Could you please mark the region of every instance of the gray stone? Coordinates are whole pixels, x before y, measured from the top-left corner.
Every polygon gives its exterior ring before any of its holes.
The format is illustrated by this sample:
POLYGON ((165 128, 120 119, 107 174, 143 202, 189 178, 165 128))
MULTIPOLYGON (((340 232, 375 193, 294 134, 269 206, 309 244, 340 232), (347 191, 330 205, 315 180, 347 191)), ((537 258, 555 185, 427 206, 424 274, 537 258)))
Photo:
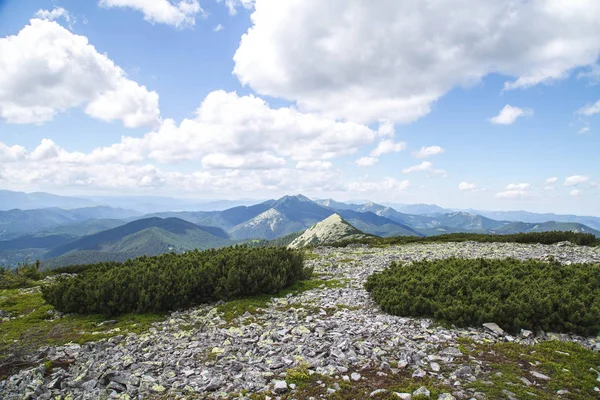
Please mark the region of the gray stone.
POLYGON ((354 381, 359 381, 361 379, 361 375, 358 373, 355 372, 351 374, 351 379, 354 381))
POLYGON ((484 323, 483 326, 494 334, 498 336, 500 336, 504 335, 504 331, 495 323, 484 323))
POLYGON ((443 393, 438 396, 438 400, 456 400, 456 397, 454 395, 447 393, 443 393))
POLYGON ((536 371, 530 371, 530 373, 534 378, 547 381, 551 379, 549 376, 543 374, 536 371))
POLYGON ((413 392, 412 395, 416 397, 417 396, 421 396, 430 397, 430 392, 426 387, 422 386, 413 392))
POLYGON ((387 393, 389 391, 386 389, 377 389, 373 391, 372 391, 369 396, 372 398, 377 396, 383 394, 387 393))
POLYGON ((282 380, 274 380, 273 383, 273 389, 275 393, 280 394, 287 392, 288 388, 287 382, 282 380))
POLYGON ((423 370, 419 368, 415 370, 412 375, 413 378, 418 378, 416 379, 422 378, 426 376, 426 372, 423 370))

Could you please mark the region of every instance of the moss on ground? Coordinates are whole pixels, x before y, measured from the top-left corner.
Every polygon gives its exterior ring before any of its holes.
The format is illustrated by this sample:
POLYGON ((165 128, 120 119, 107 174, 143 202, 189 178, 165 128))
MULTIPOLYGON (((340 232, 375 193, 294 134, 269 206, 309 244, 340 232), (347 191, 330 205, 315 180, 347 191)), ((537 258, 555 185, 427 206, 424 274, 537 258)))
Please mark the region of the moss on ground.
POLYGON ((164 319, 164 315, 154 314, 130 314, 119 316, 116 323, 102 326, 97 326, 107 318, 99 315, 69 315, 59 318, 55 318, 53 307, 45 302, 40 292, 36 290, 21 291, 17 289, 0 290, 0 309, 6 311, 16 318, 0 323, 0 379, 14 372, 16 368, 29 366, 23 361, 27 355, 43 346, 54 345, 60 345, 71 342, 81 344, 130 332, 140 333, 148 329, 152 323, 164 319))

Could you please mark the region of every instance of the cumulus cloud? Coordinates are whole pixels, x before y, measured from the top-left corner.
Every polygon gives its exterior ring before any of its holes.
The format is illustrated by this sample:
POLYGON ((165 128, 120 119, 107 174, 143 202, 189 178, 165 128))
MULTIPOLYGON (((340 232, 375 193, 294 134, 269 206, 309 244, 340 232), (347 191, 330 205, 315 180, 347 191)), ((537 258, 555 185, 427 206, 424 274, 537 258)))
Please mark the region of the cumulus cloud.
POLYGON ((572 190, 571 190, 569 194, 576 197, 581 195, 581 191, 576 189, 572 190))
POLYGON ((531 185, 528 183, 518 183, 514 184, 510 184, 506 186, 505 191, 499 192, 494 196, 498 198, 511 199, 521 199, 528 198, 532 197, 531 185))
POLYGON ((391 140, 382 140, 378 145, 370 154, 371 157, 377 157, 386 154, 390 153, 403 151, 407 146, 405 142, 395 142, 391 140))
POLYGON ((428 161, 423 161, 422 163, 403 169, 402 172, 406 174, 416 172, 421 172, 425 171, 428 172, 428 177, 440 177, 444 178, 447 177, 447 172, 442 169, 435 169, 432 163, 428 161))
POLYGON ((593 104, 589 105, 586 106, 578 110, 578 114, 586 116, 591 116, 600 113, 600 100, 599 100, 593 104))
POLYGON ((75 19, 68 11, 61 7, 50 10, 40 9, 34 14, 36 18, 44 20, 53 21, 59 19, 64 19, 70 29, 75 22, 75 19))
MULTIPOLYGON (((249 169, 282 168, 288 159, 304 163, 299 165, 303 168, 319 166, 318 170, 331 165, 328 160, 355 152, 358 147, 371 143, 379 136, 377 132, 364 125, 347 122, 337 122, 312 114, 302 113, 293 108, 272 108, 263 100, 252 95, 240 97, 234 92, 215 91, 209 94, 196 111, 195 118, 185 119, 179 124, 169 119, 164 120, 158 129, 140 137, 122 137, 121 141, 110 146, 98 148, 87 154, 66 152, 60 148, 54 152, 62 157, 76 157, 79 162, 90 163, 138 163, 146 161, 157 161, 163 163, 174 163, 189 160, 201 160, 205 167, 215 169, 229 169, 244 168, 249 169)), ((57 146, 51 141, 43 145, 57 146)), ((18 153, 19 149, 11 149, 10 153, 18 153)))
POLYGON ((215 32, 218 32, 224 29, 224 26, 221 24, 219 24, 213 28, 214 33, 215 32))
POLYGON ((220 3, 224 3, 227 8, 228 8, 230 16, 231 15, 236 15, 237 13, 238 8, 243 8, 249 10, 253 8, 254 6, 255 0, 216 0, 220 3))
POLYGON ((549 184, 553 184, 557 183, 558 179, 558 177, 553 177, 546 179, 546 183, 549 184))
POLYGON ((564 185, 567 186, 576 186, 589 180, 589 176, 575 175, 566 177, 564 185))
POLYGON ((458 187, 459 190, 462 191, 473 191, 477 190, 477 185, 473 183, 463 182, 461 182, 458 187))
POLYGON ((484 1, 460 0, 443 0, 435 2, 384 0, 373 3, 360 0, 336 1, 308 0, 298 1, 256 0, 251 26, 243 37, 234 57, 234 72, 240 81, 260 93, 295 101, 302 110, 318 111, 336 118, 365 122, 386 118, 397 122, 411 122, 429 113, 433 103, 454 87, 475 84, 491 72, 514 78, 503 86, 505 90, 529 87, 567 77, 574 68, 594 65, 600 51, 600 6, 596 0, 560 1, 537 0, 516 2, 511 0, 484 1))
POLYGON ((524 109, 517 107, 506 105, 496 116, 490 119, 490 122, 494 124, 507 125, 513 124, 519 117, 525 117, 533 115, 533 111, 529 109, 524 109))
POLYGON ((406 180, 400 181, 390 177, 384 179, 379 181, 365 180, 350 183, 347 187, 349 191, 358 192, 381 193, 379 192, 387 193, 400 192, 404 191, 410 187, 411 185, 410 181, 406 180))
POLYGON ((421 149, 415 152, 413 152, 413 156, 417 158, 426 158, 443 153, 445 151, 442 147, 438 146, 430 146, 426 147, 421 147, 421 149))
POLYGON ((202 157, 202 163, 203 167, 217 169, 239 169, 243 168, 248 169, 272 169, 284 167, 287 161, 280 157, 278 157, 265 153, 242 155, 231 155, 220 153, 213 153, 202 157))
POLYGON ((106 8, 112 8, 116 7, 123 8, 131 8, 142 13, 145 20, 153 24, 156 23, 166 24, 181 28, 195 25, 195 21, 196 15, 204 13, 197 0, 182 0, 176 3, 168 0, 99 0, 99 5, 106 8))
POLYGON ((374 165, 379 161, 378 158, 374 157, 362 157, 355 161, 355 162, 358 166, 363 167, 369 167, 374 165))
POLYGON ((298 169, 305 170, 320 170, 322 171, 331 169, 333 166, 332 162, 328 161, 322 161, 316 160, 314 161, 301 161, 296 164, 296 168, 298 169))
POLYGON ((431 162, 427 161, 423 161, 422 163, 403 169, 403 173, 408 173, 431 170, 433 168, 433 164, 431 162))
POLYGON ((123 70, 114 64, 106 55, 98 53, 85 36, 75 35, 54 21, 33 19, 17 35, 0 38, 0 103, 0 118, 9 123, 42 123, 53 119, 55 115, 76 107, 82 107, 85 113, 93 117, 108 121, 121 120, 128 128, 156 125, 159 119, 158 94, 127 78, 123 70))

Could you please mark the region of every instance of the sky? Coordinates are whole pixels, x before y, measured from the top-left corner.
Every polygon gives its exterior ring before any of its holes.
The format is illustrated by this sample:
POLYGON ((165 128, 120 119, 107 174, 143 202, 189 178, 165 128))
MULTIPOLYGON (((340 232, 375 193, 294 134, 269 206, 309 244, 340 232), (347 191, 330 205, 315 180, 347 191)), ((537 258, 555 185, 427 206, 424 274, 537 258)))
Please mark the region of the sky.
POLYGON ((439 0, 431 3, 402 0, 90 0, 0 0, 0 189, 45 192, 66 195, 151 195, 205 199, 270 198, 298 192, 313 198, 368 199, 378 202, 437 204, 446 207, 600 215, 600 3, 596 0, 439 0))

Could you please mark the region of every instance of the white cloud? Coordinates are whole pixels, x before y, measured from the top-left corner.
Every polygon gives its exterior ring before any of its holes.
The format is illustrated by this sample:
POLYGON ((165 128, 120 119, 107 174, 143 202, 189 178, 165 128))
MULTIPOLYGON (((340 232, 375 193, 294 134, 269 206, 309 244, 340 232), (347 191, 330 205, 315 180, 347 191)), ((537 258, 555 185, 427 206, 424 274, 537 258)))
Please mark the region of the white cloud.
POLYGON ((461 182, 458 187, 459 190, 462 191, 476 191, 477 189, 477 185, 473 183, 463 182, 461 182))
POLYGON ((220 3, 224 2, 229 11, 230 16, 231 15, 236 15, 237 13, 237 9, 239 8, 243 8, 249 10, 253 8, 254 6, 255 0, 216 0, 220 3))
POLYGON ((442 147, 438 146, 430 146, 426 147, 421 147, 421 149, 415 152, 413 152, 413 155, 417 158, 426 158, 443 153, 445 151, 442 147))
POLYGON ((546 179, 546 183, 549 184, 553 184, 557 183, 558 179, 558 177, 553 177, 546 179))
POLYGON ((578 130, 578 134, 584 134, 590 131, 590 130, 589 126, 584 126, 578 130))
POLYGON ((98 53, 85 36, 75 35, 55 22, 33 18, 17 35, 0 38, 0 88, 0 118, 9 123, 42 123, 53 119, 54 115, 64 112, 75 107, 82 107, 88 115, 104 120, 121 120, 128 127, 155 125, 159 119, 158 94, 127 78, 123 70, 114 64, 106 55, 98 53))
POLYGON ((533 115, 533 111, 528 109, 524 109, 517 107, 506 105, 499 113, 498 115, 490 119, 490 122, 494 124, 508 125, 512 124, 520 117, 525 117, 533 115))
POLYGON ((588 79, 589 80, 591 85, 594 85, 600 83, 600 64, 594 64, 590 66, 589 66, 588 70, 580 72, 577 77, 580 78, 588 79))
POLYGON ((516 184, 510 184, 506 186, 505 191, 499 192, 494 196, 498 198, 511 199, 524 199, 529 198, 533 196, 531 189, 531 185, 528 183, 518 183, 516 184))
POLYGON ((185 119, 178 125, 171 119, 164 120, 159 129, 140 138, 123 137, 120 142, 108 147, 98 148, 91 153, 95 158, 108 162, 115 160, 122 162, 137 162, 146 159, 167 163, 196 159, 214 153, 249 157, 261 153, 270 154, 278 158, 291 159, 295 161, 324 161, 344 155, 353 154, 357 148, 374 141, 378 134, 366 126, 347 122, 337 122, 312 114, 302 113, 293 108, 272 109, 265 101, 252 95, 239 96, 234 92, 215 91, 208 94, 196 112, 196 117, 192 119, 185 119))
POLYGON ((581 195, 581 191, 576 189, 572 190, 571 190, 569 194, 576 197, 581 195))
POLYGON ((221 24, 219 24, 213 28, 214 33, 215 32, 218 32, 224 29, 224 26, 221 24))
POLYGON ((49 10, 40 9, 34 14, 36 18, 45 20, 52 21, 62 18, 66 21, 70 29, 73 23, 75 23, 75 19, 68 11, 61 7, 60 7, 49 10))
POLYGON ((403 151, 407 146, 405 142, 395 142, 391 140, 382 140, 378 145, 370 154, 371 157, 377 157, 386 154, 390 153, 403 151))
POLYGON ((300 161, 296 164, 296 168, 298 169, 305 170, 320 170, 322 171, 331 169, 333 166, 332 162, 326 161, 322 161, 316 160, 314 161, 300 161))
POLYGON ((380 193, 400 192, 404 191, 410 187, 411 185, 410 181, 407 180, 399 181, 393 178, 388 177, 380 181, 375 181, 363 180, 355 182, 350 183, 347 187, 349 191, 359 192, 380 193))
POLYGON ((365 122, 387 119, 400 122, 411 122, 429 113, 433 102, 455 87, 475 84, 485 76, 492 73, 515 78, 505 84, 505 90, 523 88, 568 77, 574 68, 594 65, 600 51, 600 5, 596 0, 561 1, 557 0, 498 1, 442 0, 433 2, 386 0, 367 2, 360 0, 337 1, 305 0, 301 1, 257 0, 252 17, 252 25, 242 39, 234 57, 235 64, 234 73, 243 84, 250 86, 259 93, 295 101, 302 110, 317 111, 336 118, 365 122))
POLYGON ((432 170, 433 166, 432 162, 427 161, 423 161, 422 163, 406 168, 401 171, 404 173, 408 173, 432 170))
POLYGON ((374 165, 379 161, 378 158, 374 157, 362 157, 355 161, 355 162, 358 166, 363 167, 369 167, 374 165))
POLYGON ((443 169, 434 169, 432 163, 428 161, 423 161, 422 163, 403 169, 402 172, 406 174, 408 173, 425 171, 428 172, 427 178, 434 177, 445 178, 448 176, 447 172, 443 169))
POLYGON ((285 159, 265 153, 241 155, 234 155, 219 153, 213 153, 202 157, 202 166, 206 168, 219 169, 274 169, 283 167, 286 163, 285 159))
POLYGON ((599 99, 596 103, 586 106, 578 110, 578 114, 586 116, 591 116, 600 113, 600 101, 599 99))
POLYGON ((589 176, 575 175, 566 177, 564 185, 567 186, 576 186, 589 180, 589 176))
POLYGON ((197 0, 181 0, 176 3, 165 0, 99 0, 99 5, 108 8, 118 7, 123 8, 131 8, 142 13, 145 20, 153 24, 158 23, 172 25, 176 27, 181 28, 195 25, 195 21, 196 15, 204 13, 197 0))

